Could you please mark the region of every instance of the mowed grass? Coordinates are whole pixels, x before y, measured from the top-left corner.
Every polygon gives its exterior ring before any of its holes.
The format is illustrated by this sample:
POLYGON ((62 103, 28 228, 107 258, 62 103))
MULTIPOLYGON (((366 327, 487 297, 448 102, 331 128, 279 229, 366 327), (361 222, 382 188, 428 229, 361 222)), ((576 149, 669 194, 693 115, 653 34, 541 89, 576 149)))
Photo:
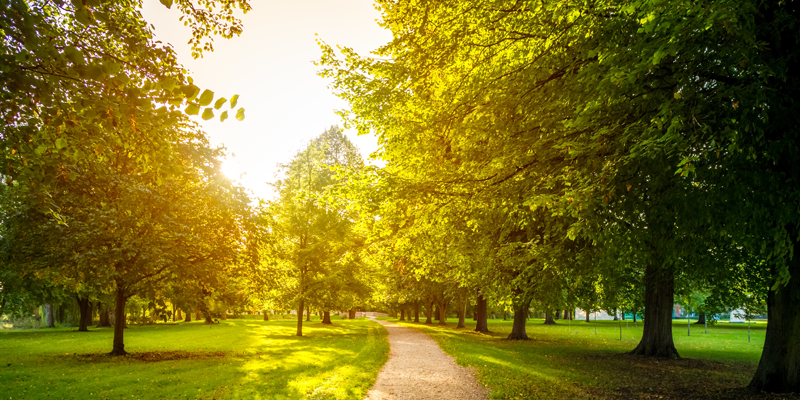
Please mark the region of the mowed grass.
POLYGON ((134 354, 126 357, 106 357, 111 348, 113 333, 110 328, 95 329, 90 332, 77 332, 72 328, 43 329, 27 331, 0 330, 0 399, 175 399, 179 398, 226 399, 362 399, 374 382, 378 371, 388 358, 389 348, 385 328, 369 320, 334 320, 334 325, 322 325, 318 320, 304 323, 304 337, 295 336, 295 320, 283 320, 266 322, 253 319, 230 319, 211 326, 196 322, 173 325, 131 326, 125 333, 126 350, 134 354))
POLYGON ((480 382, 490 389, 492 399, 540 399, 605 398, 611 399, 786 398, 791 396, 772 396, 750 393, 743 389, 750 381, 759 361, 765 335, 766 323, 753 324, 748 344, 747 325, 722 323, 709 327, 707 335, 702 325, 691 325, 691 336, 687 336, 686 320, 675 321, 673 328, 674 341, 682 360, 657 359, 624 355, 636 346, 641 338, 643 326, 640 321, 636 326, 631 322, 597 321, 597 336, 593 322, 558 320, 556 325, 544 325, 541 319, 529 320, 527 326, 529 341, 509 341, 504 339, 511 331, 511 321, 489 320, 490 335, 473 332, 476 323, 468 321, 466 329, 455 330, 457 319, 449 319, 447 327, 401 322, 403 326, 413 327, 427 333, 462 366, 473 367, 480 382))

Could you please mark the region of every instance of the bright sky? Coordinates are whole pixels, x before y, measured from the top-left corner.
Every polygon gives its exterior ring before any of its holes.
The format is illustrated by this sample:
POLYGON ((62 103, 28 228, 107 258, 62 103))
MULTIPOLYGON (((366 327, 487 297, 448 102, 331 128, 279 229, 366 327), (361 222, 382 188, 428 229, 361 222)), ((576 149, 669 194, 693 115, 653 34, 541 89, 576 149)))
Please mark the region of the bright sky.
MULTIPOLYGON (((146 20, 155 26, 157 40, 172 44, 181 62, 190 72, 197 87, 214 91, 216 96, 229 97, 239 93, 239 106, 246 108, 246 118, 242 123, 231 118, 221 124, 217 117, 207 122, 197 118, 211 138, 212 144, 225 146, 235 157, 229 157, 224 166, 225 173, 236 180, 262 198, 272 198, 272 191, 264 182, 274 181, 278 163, 286 162, 311 139, 330 126, 342 123, 333 110, 346 108, 347 104, 333 95, 327 87, 328 82, 316 75, 317 67, 311 63, 321 56, 315 34, 332 46, 338 44, 351 47, 363 55, 391 40, 391 33, 379 27, 375 21, 380 15, 370 0, 305 0, 299 1, 251 0, 252 11, 240 16, 245 27, 242 35, 228 40, 216 38, 214 43, 215 51, 193 60, 188 44, 190 29, 177 20, 181 14, 174 8, 170 11, 156 0, 144 0, 143 14, 146 20)), ((358 136, 350 130, 348 135, 365 158, 378 148, 374 136, 358 136)))

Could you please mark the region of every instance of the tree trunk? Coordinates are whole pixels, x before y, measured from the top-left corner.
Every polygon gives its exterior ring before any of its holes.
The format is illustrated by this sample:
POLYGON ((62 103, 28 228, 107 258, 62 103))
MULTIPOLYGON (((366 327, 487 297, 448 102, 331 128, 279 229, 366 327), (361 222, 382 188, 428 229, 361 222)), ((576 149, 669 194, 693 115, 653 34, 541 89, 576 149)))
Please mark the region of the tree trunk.
POLYGON ((54 328, 55 326, 54 313, 54 308, 52 304, 45 304, 44 306, 44 310, 46 314, 46 326, 49 328, 54 328))
POLYGON ((561 316, 561 310, 555 310, 555 314, 554 318, 551 317, 551 319, 559 320, 561 316))
POLYGON ((306 309, 306 321, 311 321, 311 317, 310 304, 306 309))
POLYGON ((706 323, 706 314, 705 312, 701 312, 700 314, 699 312, 699 318, 697 322, 693 324, 698 325, 705 325, 706 323))
POLYGON ((180 308, 176 308, 176 312, 177 314, 176 319, 179 320, 183 319, 183 317, 182 312, 180 308))
POLYGON ((192 312, 188 311, 185 316, 184 322, 192 322, 192 318, 191 313, 192 312))
POLYGON ((520 304, 514 306, 514 318, 512 331, 507 338, 507 340, 527 340, 529 339, 526 333, 526 323, 527 315, 531 300, 521 302, 520 304))
POLYGON ((108 307, 106 304, 105 308, 102 303, 98 302, 97 304, 97 308, 99 312, 99 322, 97 327, 111 327, 108 307))
POLYGON ((447 307, 447 302, 443 302, 438 304, 439 317, 439 321, 438 325, 440 325, 445 326, 447 323, 446 319, 447 319, 446 315, 447 307))
POLYGON ((614 309, 614 316, 613 321, 618 321, 618 317, 617 313, 618 315, 617 309, 614 309))
POLYGON ((89 315, 90 311, 89 298, 82 298, 76 295, 76 298, 78 303, 80 315, 79 320, 79 327, 78 331, 84 332, 88 330, 87 320, 90 321, 91 316, 89 315))
POLYGON ((588 310, 584 310, 585 312, 585 322, 590 322, 590 312, 588 310))
POLYGON ((195 320, 199 320, 198 321, 202 318, 201 313, 200 311, 196 311, 195 314, 195 320))
POLYGON ((126 324, 126 320, 125 305, 127 298, 124 288, 118 283, 117 286, 114 314, 115 318, 113 344, 113 348, 110 355, 121 356, 126 355, 123 337, 126 324))
POLYGON ((213 318, 204 301, 201 301, 200 306, 200 310, 205 319, 205 324, 214 324, 213 318))
MULTIPOLYGON (((789 282, 784 286, 778 287, 776 291, 769 290, 767 298, 768 323, 764 345, 760 361, 754 376, 748 387, 752 390, 777 393, 800 392, 800 335, 800 242, 794 242, 793 256, 788 265, 790 277, 789 282)), ((774 267, 772 271, 773 277, 778 277, 774 267)))
POLYGON ((440 307, 436 304, 434 304, 434 319, 438 322, 442 321, 441 320, 441 312, 440 307))
POLYGON ((547 311, 545 314, 545 319, 544 324, 547 325, 556 325, 556 322, 554 321, 553 314, 551 311, 547 311))
POLYGON ((221 313, 221 319, 223 320, 227 320, 227 310, 223 310, 221 313))
POLYGON ((464 298, 462 303, 458 305, 459 309, 458 312, 458 316, 459 320, 456 329, 465 328, 465 324, 466 304, 467 303, 466 298, 464 298))
POLYGON ((356 313, 355 309, 350 309, 349 312, 348 318, 351 319, 355 319, 356 317, 356 313))
POLYGON ((672 358, 680 358, 673 341, 672 330, 672 318, 674 299, 674 267, 662 267, 651 264, 646 267, 644 278, 645 284, 645 321, 642 339, 636 348, 628 354, 672 358))
POLYGON ((637 312, 638 311, 634 310, 633 317, 632 319, 635 324, 637 321, 637 312))
POLYGON ((405 311, 402 307, 400 310, 400 316, 399 321, 405 321, 405 311))
POLYGON ((415 323, 419 323, 420 322, 419 318, 420 308, 419 301, 417 301, 415 302, 414 315, 414 321, 415 323))
POLYGON ((325 324, 332 324, 330 317, 330 311, 324 311, 323 314, 323 318, 322 323, 325 324))
POLYGON ((267 310, 263 310, 263 321, 269 321, 269 317, 268 312, 267 310))
POLYGON ((475 332, 487 333, 489 332, 488 327, 487 302, 483 295, 479 294, 477 298, 476 313, 476 325, 475 332))
POLYGON ((297 313, 297 329, 296 336, 304 336, 302 335, 303 313, 304 309, 305 309, 303 300, 300 300, 297 313))
POLYGON ((433 303, 429 300, 427 303, 426 315, 426 319, 425 324, 432 324, 433 307, 433 303))

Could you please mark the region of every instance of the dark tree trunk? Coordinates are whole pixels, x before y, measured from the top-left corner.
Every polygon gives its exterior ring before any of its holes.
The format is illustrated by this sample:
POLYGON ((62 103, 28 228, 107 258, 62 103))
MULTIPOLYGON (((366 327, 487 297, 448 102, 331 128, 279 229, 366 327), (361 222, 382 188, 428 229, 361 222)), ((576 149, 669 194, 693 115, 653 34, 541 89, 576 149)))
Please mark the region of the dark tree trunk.
POLYGON ((415 323, 419 323, 420 322, 419 318, 420 308, 419 301, 417 301, 415 302, 414 315, 414 321, 415 323))
POLYGON ((476 325, 475 332, 487 333, 489 332, 488 327, 487 302, 483 295, 479 294, 477 298, 476 311, 476 325))
POLYGON ((115 306, 114 315, 115 319, 114 330, 113 347, 110 355, 121 356, 126 355, 123 337, 126 324, 126 320, 125 305, 128 298, 123 287, 118 283, 115 301, 115 306))
POLYGON ((199 320, 198 321, 202 318, 201 312, 200 311, 196 311, 195 314, 195 320, 199 320))
MULTIPOLYGON (((767 325, 766 336, 760 362, 753 378, 748 387, 752 390, 777 393, 800 393, 800 345, 800 242, 795 242, 793 252, 793 257, 788 266, 790 277, 789 282, 784 286, 778 287, 776 291, 768 290, 767 307, 769 321, 767 325)), ((773 277, 777 277, 773 267, 773 277)))
POLYGON ((545 314, 545 319, 544 324, 547 325, 556 325, 556 321, 555 323, 553 316, 553 313, 549 311, 548 310, 545 314))
POLYGON ((55 326, 54 312, 54 308, 52 304, 45 304, 44 306, 44 310, 46 314, 46 326, 49 328, 54 328, 55 326))
POLYGON ((529 339, 526 333, 526 323, 527 315, 530 305, 531 299, 514 305, 514 318, 512 331, 507 338, 509 340, 527 340, 529 339))
POLYGON ((192 312, 188 311, 185 316, 184 322, 192 322, 192 318, 191 313, 192 312))
POLYGON ((637 321, 637 312, 638 311, 634 310, 633 317, 632 316, 632 320, 635 324, 637 321))
POLYGON ((304 336, 302 335, 303 313, 304 309, 305 309, 303 300, 300 300, 297 313, 297 329, 296 336, 304 336))
POLYGON ((332 324, 330 317, 330 313, 329 311, 325 311, 323 312, 323 316, 322 323, 325 324, 332 324))
POLYGON ((263 310, 263 321, 269 321, 269 315, 267 310, 263 310))
POLYGON ((108 306, 104 306, 99 301, 97 304, 97 308, 99 312, 99 322, 97 327, 111 327, 108 306))
POLYGON ((466 299, 464 299, 464 301, 460 304, 458 304, 459 309, 458 312, 458 319, 459 317, 458 323, 456 329, 465 328, 465 324, 466 304, 466 299))
POLYGON ((405 311, 402 307, 400 310, 400 316, 399 320, 401 321, 405 321, 405 311))
POLYGON ((553 318, 550 318, 557 320, 561 318, 560 313, 561 315, 561 310, 555 310, 555 314, 553 318))
POLYGON ((585 310, 585 322, 590 322, 590 312, 587 310, 585 310))
POLYGON ((434 304, 434 319, 438 322, 442 321, 441 320, 441 308, 437 305, 439 304, 434 304))
POLYGON ((438 325, 442 325, 443 326, 447 324, 447 319, 446 315, 447 307, 447 302, 442 302, 437 305, 437 306, 439 313, 439 321, 438 325))
POLYGON ((178 308, 176 309, 177 315, 177 320, 179 320, 183 319, 183 317, 182 312, 180 308, 178 308))
POLYGON ((311 321, 311 315, 310 306, 307 306, 306 311, 306 321, 311 321))
POLYGON ((571 320, 571 314, 569 310, 564 310, 563 317, 563 319, 567 320, 571 320))
POLYGON ((200 310, 205 319, 205 324, 214 324, 213 317, 207 307, 204 301, 201 301, 200 308, 200 310))
POLYGON ((706 323, 706 313, 702 312, 700 313, 699 314, 699 318, 697 322, 693 324, 698 325, 705 325, 706 323))
POLYGON ((82 298, 76 295, 76 298, 78 303, 80 315, 79 320, 79 327, 78 331, 84 332, 88 330, 88 326, 87 321, 91 321, 91 312, 90 303, 88 298, 82 298))
POLYGON ((645 284, 645 323, 642 339, 636 348, 628 354, 672 358, 680 358, 674 345, 672 333, 672 318, 674 299, 674 271, 672 267, 661 267, 651 264, 646 267, 644 278, 645 284))
POLYGON ((618 317, 617 313, 618 315, 617 309, 614 309, 614 316, 613 321, 618 321, 618 317))
POLYGON ((349 310, 348 318, 351 319, 355 319, 356 317, 356 311, 354 308, 349 310))
POLYGON ((427 303, 426 315, 426 319, 425 324, 432 324, 433 307, 433 303, 429 300, 427 303))

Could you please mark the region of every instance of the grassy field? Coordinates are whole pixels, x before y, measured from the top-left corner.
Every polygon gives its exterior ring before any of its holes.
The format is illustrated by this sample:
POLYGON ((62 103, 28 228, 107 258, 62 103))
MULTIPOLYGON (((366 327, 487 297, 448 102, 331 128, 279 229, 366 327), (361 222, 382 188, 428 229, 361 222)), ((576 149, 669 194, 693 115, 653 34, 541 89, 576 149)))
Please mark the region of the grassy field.
POLYGON ((558 321, 558 325, 545 326, 540 319, 530 320, 526 328, 531 341, 503 341, 511 329, 511 321, 489 320, 490 335, 473 332, 474 322, 468 320, 467 329, 455 330, 457 320, 449 319, 447 328, 405 322, 400 324, 422 330, 434 338, 447 353, 455 357, 458 364, 475 368, 479 381, 491 389, 491 397, 495 399, 562 399, 585 398, 668 399, 706 398, 783 398, 787 396, 771 396, 752 395, 742 389, 750 380, 759 360, 764 341, 766 323, 753 324, 751 342, 748 343, 747 325, 722 323, 710 327, 706 335, 702 326, 691 326, 691 336, 687 336, 686 320, 675 321, 673 331, 676 347, 683 359, 669 360, 627 356, 622 353, 633 349, 641 338, 642 326, 611 321, 597 321, 597 336, 594 323, 558 321))
POLYGON ((171 325, 131 326, 125 333, 126 349, 134 354, 126 357, 109 357, 113 334, 110 328, 95 329, 90 332, 76 332, 74 328, 43 329, 26 331, 0 330, 0 399, 173 399, 177 398, 230 399, 362 399, 375 380, 377 372, 387 359, 389 350, 385 329, 368 320, 335 320, 333 325, 321 325, 318 320, 306 323, 303 337, 295 337, 295 320, 264 321, 253 319, 230 319, 212 327, 196 322, 171 325))

